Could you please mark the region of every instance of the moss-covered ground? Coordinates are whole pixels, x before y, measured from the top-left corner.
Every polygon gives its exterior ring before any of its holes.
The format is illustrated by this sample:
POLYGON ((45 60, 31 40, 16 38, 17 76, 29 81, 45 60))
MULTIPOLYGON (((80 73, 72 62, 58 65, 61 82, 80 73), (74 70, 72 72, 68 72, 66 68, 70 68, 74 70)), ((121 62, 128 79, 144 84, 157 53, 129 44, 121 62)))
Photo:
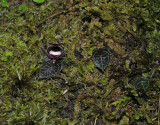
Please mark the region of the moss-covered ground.
POLYGON ((156 0, 52 0, 47 0, 41 4, 36 4, 31 0, 27 0, 20 4, 24 4, 28 9, 19 9, 19 4, 15 4, 13 0, 8 7, 1 7, 0 10, 0 124, 5 125, 147 125, 151 124, 156 125, 160 124, 159 112, 160 108, 160 65, 160 3, 156 0), (65 52, 63 59, 64 64, 61 72, 57 75, 51 78, 39 80, 39 71, 43 61, 46 57, 46 50, 50 43, 63 43, 62 47, 64 48, 65 52), (102 47, 103 46, 110 48, 111 54, 111 59, 108 68, 103 72, 96 68, 91 59, 93 49, 102 47), (150 83, 147 89, 138 88, 133 85, 135 79, 144 77, 147 77, 150 83))

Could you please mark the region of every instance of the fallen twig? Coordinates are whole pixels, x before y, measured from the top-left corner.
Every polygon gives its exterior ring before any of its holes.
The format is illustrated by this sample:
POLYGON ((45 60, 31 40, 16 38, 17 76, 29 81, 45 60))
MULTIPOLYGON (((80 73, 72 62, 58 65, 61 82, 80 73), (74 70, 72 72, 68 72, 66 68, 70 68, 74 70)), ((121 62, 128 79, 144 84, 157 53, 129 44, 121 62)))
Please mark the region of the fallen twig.
POLYGON ((49 19, 58 15, 62 14, 63 12, 62 10, 61 12, 57 12, 52 15, 51 15, 48 17, 44 19, 39 23, 35 26, 37 27, 40 26, 40 25, 49 19))
POLYGON ((39 22, 36 26, 37 27, 38 27, 43 23, 49 19, 61 14, 64 13, 72 11, 76 10, 74 9, 76 8, 72 7, 70 8, 66 11, 63 11, 57 12, 51 15, 39 22))

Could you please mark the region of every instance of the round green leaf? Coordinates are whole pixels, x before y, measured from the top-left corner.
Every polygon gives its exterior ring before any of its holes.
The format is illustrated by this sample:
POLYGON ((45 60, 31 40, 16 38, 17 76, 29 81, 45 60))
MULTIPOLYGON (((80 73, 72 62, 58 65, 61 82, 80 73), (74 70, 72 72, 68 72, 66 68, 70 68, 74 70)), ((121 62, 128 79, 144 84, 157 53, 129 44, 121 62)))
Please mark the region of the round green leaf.
POLYGON ((32 0, 36 3, 42 3, 46 0, 32 0))
POLYGON ((6 62, 7 60, 8 62, 8 58, 6 56, 2 56, 1 59, 1 60, 6 62))
POLYGON ((19 10, 24 12, 24 10, 25 12, 27 8, 26 5, 20 5, 19 8, 19 10))
POLYGON ((8 52, 4 55, 8 57, 10 56, 13 56, 13 53, 12 52, 8 52))
POLYGON ((1 6, 4 7, 8 7, 9 5, 7 1, 8 0, 1 0, 1 6))

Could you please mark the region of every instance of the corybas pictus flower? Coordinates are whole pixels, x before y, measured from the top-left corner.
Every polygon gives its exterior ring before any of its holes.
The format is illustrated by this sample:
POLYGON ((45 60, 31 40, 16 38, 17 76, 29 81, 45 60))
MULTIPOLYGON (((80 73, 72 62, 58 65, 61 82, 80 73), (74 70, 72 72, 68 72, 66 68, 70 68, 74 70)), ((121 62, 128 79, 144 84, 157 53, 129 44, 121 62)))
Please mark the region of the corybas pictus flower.
POLYGON ((63 44, 61 43, 56 44, 50 43, 51 45, 47 48, 47 52, 48 58, 53 60, 53 65, 56 61, 56 60, 60 59, 62 56, 64 52, 64 50, 61 45, 63 44))

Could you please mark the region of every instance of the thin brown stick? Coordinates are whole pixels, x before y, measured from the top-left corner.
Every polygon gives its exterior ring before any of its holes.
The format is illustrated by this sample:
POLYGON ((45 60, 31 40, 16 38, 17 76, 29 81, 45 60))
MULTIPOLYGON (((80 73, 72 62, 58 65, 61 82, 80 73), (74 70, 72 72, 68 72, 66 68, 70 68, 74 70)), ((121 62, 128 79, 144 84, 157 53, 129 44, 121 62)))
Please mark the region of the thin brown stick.
POLYGON ((63 13, 63 11, 59 11, 61 12, 57 12, 51 15, 44 19, 39 23, 35 26, 37 27, 40 26, 40 25, 49 19, 54 17, 63 13))
POLYGON ((64 13, 72 11, 76 10, 75 9, 75 7, 70 7, 68 10, 64 11, 60 11, 53 14, 49 16, 41 21, 39 21, 41 22, 37 24, 36 27, 38 27, 43 23, 49 19, 61 14, 64 13))

